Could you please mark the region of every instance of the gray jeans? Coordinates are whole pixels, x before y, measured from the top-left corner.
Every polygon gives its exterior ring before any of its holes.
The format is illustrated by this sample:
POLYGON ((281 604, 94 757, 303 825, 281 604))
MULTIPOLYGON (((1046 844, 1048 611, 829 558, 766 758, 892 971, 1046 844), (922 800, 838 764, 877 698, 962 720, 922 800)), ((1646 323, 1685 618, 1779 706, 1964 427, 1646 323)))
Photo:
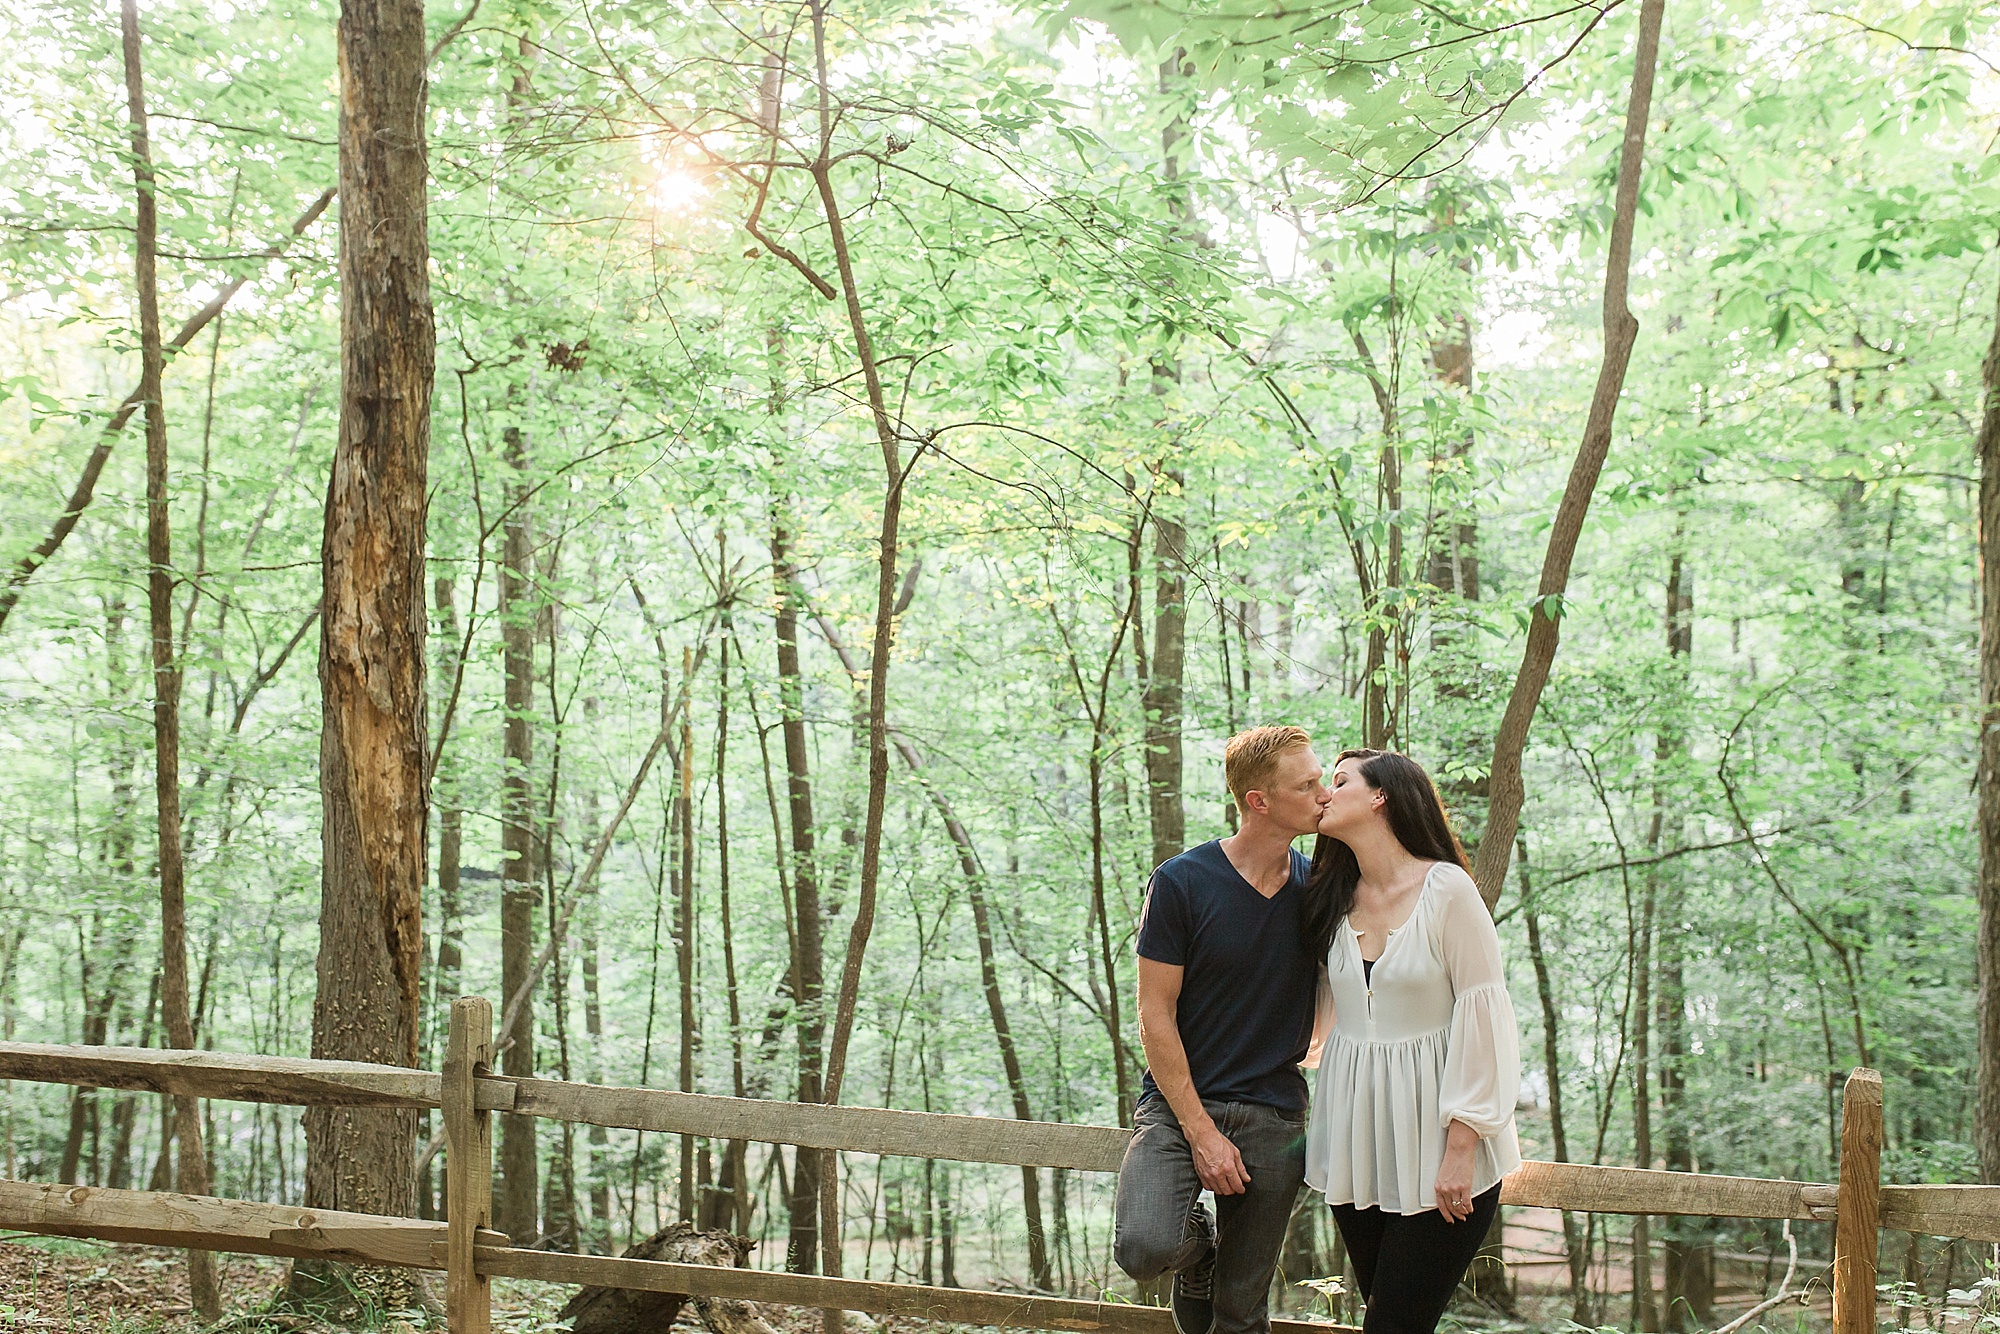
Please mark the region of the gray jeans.
MULTIPOLYGON (((1204 1102, 1204 1107, 1241 1156, 1251 1181, 1245 1193, 1217 1197, 1217 1233, 1214 1299, 1218 1334, 1268 1334, 1270 1283, 1303 1179, 1307 1112, 1285 1113, 1261 1104, 1204 1102)), ((1136 1130, 1121 1166, 1116 1197, 1114 1257, 1131 1277, 1143 1283, 1185 1268, 1201 1259, 1206 1243, 1186 1227, 1190 1209, 1202 1189, 1177 1118, 1163 1096, 1147 1097, 1136 1113, 1136 1130)))

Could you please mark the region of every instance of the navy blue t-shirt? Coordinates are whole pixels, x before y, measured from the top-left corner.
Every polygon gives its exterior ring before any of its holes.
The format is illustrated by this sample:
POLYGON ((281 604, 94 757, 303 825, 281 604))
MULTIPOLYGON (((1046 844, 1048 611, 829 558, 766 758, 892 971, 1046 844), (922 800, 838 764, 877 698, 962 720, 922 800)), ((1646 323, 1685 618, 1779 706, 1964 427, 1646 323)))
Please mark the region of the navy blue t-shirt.
MULTIPOLYGON (((1316 1001, 1317 963, 1304 941, 1301 922, 1310 863, 1296 848, 1291 853, 1291 876, 1283 888, 1267 900, 1236 871, 1218 841, 1210 841, 1168 860, 1155 870, 1140 921, 1136 951, 1141 957, 1185 969, 1175 1017, 1195 1089, 1203 1100, 1247 1102, 1295 1112, 1307 1106, 1307 1086, 1297 1067, 1309 1048, 1316 1001)), ((1144 1078, 1142 1097, 1160 1096, 1149 1071, 1144 1078)))

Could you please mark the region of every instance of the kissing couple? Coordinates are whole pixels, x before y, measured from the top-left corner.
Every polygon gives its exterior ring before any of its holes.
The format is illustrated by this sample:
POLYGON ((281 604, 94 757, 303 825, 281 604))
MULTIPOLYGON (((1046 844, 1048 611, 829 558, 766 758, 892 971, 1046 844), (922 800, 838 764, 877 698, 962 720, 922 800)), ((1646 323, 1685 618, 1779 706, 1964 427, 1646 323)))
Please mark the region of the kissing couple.
POLYGON ((1147 1071, 1117 1189, 1114 1252, 1120 1267, 1142 1283, 1172 1274, 1172 1314, 1177 1334, 1268 1334, 1272 1276, 1302 1182, 1323 1196, 1342 1235, 1366 1308, 1366 1334, 1432 1334, 1499 1210, 1500 1179, 1521 1164, 1513 1116, 1520 1083, 1518 1035, 1496 931, 1434 783, 1419 763, 1400 753, 1345 749, 1327 772, 1302 728, 1273 725, 1237 734, 1225 748, 1225 777, 1240 820, 1235 834, 1185 851, 1154 870, 1137 936, 1138 1012, 1147 1071), (1306 834, 1318 835, 1310 861, 1292 846, 1306 834), (1309 1113, 1305 1069, 1317 1071, 1309 1113), (1213 1217, 1200 1196, 1214 1193, 1213 1217))

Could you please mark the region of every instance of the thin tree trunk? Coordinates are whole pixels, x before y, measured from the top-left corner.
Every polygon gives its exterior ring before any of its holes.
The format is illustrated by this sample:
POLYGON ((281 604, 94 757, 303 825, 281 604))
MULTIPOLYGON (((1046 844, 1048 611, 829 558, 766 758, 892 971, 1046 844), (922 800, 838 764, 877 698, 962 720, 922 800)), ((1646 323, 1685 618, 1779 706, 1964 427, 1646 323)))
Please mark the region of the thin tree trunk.
MULTIPOLYGON (((67 1132, 57 1171, 57 1181, 67 1184, 87 1184, 80 1174, 82 1154, 90 1108, 96 1093, 95 1088, 75 1086, 70 1093, 67 1132)), ((102 909, 92 914, 96 930, 87 934, 80 918, 76 924, 78 936, 77 947, 78 991, 84 1010, 81 1040, 85 1045, 99 1045, 104 1040, 96 1025, 96 1006, 92 1003, 93 953, 90 947, 92 935, 102 935, 102 909)))
MULTIPOLYGON (((1017 1119, 1030 1122, 1034 1117, 1024 1074, 1008 1018, 998 976, 996 956, 983 869, 969 831, 956 816, 948 797, 929 779, 920 754, 906 736, 892 727, 889 736, 909 772, 915 777, 943 823, 955 849, 971 902, 980 957, 982 986, 1017 1119)), ((1024 1211, 1027 1228, 1031 1282, 1042 1291, 1054 1291, 1040 1201, 1039 1175, 1035 1168, 1022 1167, 1024 1211)), ((863 670, 826 616, 815 612, 815 620, 851 678, 858 684, 863 670)), ((906 600, 899 596, 898 606, 906 608, 906 600)))
MULTIPOLYGON (((1539 914, 1530 879, 1526 844, 1522 839, 1519 854, 1519 874, 1522 898, 1522 910, 1542 1015, 1544 1065, 1549 1097, 1552 1150, 1556 1162, 1570 1162, 1562 1104, 1560 1049, 1560 1015, 1542 942, 1539 914)), ((1572 1301, 1571 1319, 1580 1326, 1591 1327, 1586 1253, 1581 1235, 1572 1212, 1564 1209, 1561 1214, 1572 1301)))
MULTIPOLYGON (((461 900, 462 817, 457 790, 449 775, 440 775, 436 785, 439 804, 438 926, 433 1011, 438 1017, 444 1015, 460 989, 463 951, 461 900)), ((448 575, 441 575, 434 582, 434 598, 439 621, 438 670, 441 681, 452 681, 458 670, 459 629, 456 616, 454 580, 448 575)))
MULTIPOLYGON (((1373 578, 1363 582, 1368 634, 1362 685, 1364 744, 1370 748, 1394 749, 1400 730, 1394 685, 1403 664, 1390 665, 1391 649, 1401 649, 1402 621, 1399 592, 1403 576, 1402 523, 1389 523, 1386 544, 1377 544, 1377 567, 1373 578)), ((1393 325, 1390 331, 1391 366, 1386 379, 1360 327, 1350 325, 1350 336, 1375 399, 1384 440, 1377 459, 1377 506, 1380 513, 1399 514, 1402 506, 1400 429, 1397 398, 1398 336, 1393 325)), ((1391 291, 1394 295, 1395 271, 1391 268, 1391 291)))
MULTIPOLYGON (((546 1174, 542 1180, 542 1245, 549 1250, 577 1252, 579 1235, 576 1201, 574 1123, 564 1122, 557 1129, 558 1139, 546 1174)), ((561 953, 562 938, 557 934, 557 901, 552 877, 544 870, 545 906, 550 936, 546 974, 557 1049, 556 1072, 564 1082, 574 1078, 569 1055, 568 1024, 567 965, 561 953)))
MULTIPOLYGON (((131 778, 137 755, 122 740, 113 747, 109 776, 112 796, 110 824, 106 841, 106 860, 118 883, 126 885, 134 874, 136 838, 134 819, 136 800, 131 778)), ((105 637, 108 693, 114 707, 122 707, 129 695, 131 681, 124 649, 126 608, 121 591, 107 600, 105 637)), ((129 1094, 119 1102, 119 1112, 114 1114, 115 1138, 121 1138, 128 1153, 138 1106, 138 1097, 129 1094)), ((150 979, 148 1007, 142 1026, 141 1046, 149 1046, 153 1040, 161 974, 157 964, 150 979)), ((108 1183, 115 1186, 129 1185, 129 1165, 121 1165, 114 1150, 113 1175, 123 1178, 108 1183)), ((171 1141, 171 1129, 163 1137, 163 1147, 171 1141)), ((159 1188, 164 1190, 171 1182, 163 1178, 159 1188)))
MULTIPOLYGON (((771 550, 776 607, 775 638, 791 839, 790 861, 794 911, 794 993, 798 1026, 796 1096, 801 1103, 821 1100, 822 1046, 824 1036, 822 927, 814 855, 814 826, 798 630, 797 570, 793 563, 787 501, 780 499, 773 502, 771 550)), ((819 1153, 800 1147, 795 1153, 788 1198, 790 1217, 787 1269, 809 1274, 818 1268, 819 1153)))
POLYGON ((1552 525, 1522 662, 1496 737, 1489 781, 1490 803, 1475 862, 1474 876, 1490 909, 1503 891, 1524 795, 1522 762, 1529 731, 1559 645, 1561 613, 1575 550, 1609 445, 1622 387, 1640 327, 1627 302, 1640 181, 1665 0, 1643 0, 1608 246, 1603 301, 1604 351, 1583 437, 1552 525))
MULTIPOLYGON (((436 874, 438 890, 438 918, 435 961, 431 981, 431 1005, 425 1031, 434 1037, 443 1030, 442 1021, 461 986, 463 942, 461 908, 462 812, 452 773, 433 774, 433 799, 437 806, 439 859, 436 874)), ((458 675, 459 629, 455 612, 455 582, 449 574, 436 576, 433 586, 433 599, 438 620, 437 678, 450 684, 458 675)), ((433 1155, 423 1156, 418 1187, 420 1215, 427 1218, 442 1217, 443 1190, 434 1189, 433 1155)), ((418 1132, 428 1137, 431 1132, 431 1116, 424 1112, 418 1132)))
MULTIPOLYGON (((1426 578, 1432 586, 1466 601, 1478 601, 1477 521, 1472 511, 1463 505, 1447 503, 1438 519, 1444 530, 1442 538, 1432 536, 1426 578)), ((1462 398, 1473 389, 1473 346, 1469 316, 1462 310, 1445 325, 1447 332, 1432 341, 1432 363, 1438 383, 1462 398)), ((1475 442, 1470 418, 1450 447, 1450 454, 1444 468, 1454 490, 1464 487, 1475 442)), ((1456 616, 1445 615, 1433 620, 1433 649, 1442 649, 1454 643, 1460 634, 1456 616)), ((1439 689, 1448 695, 1463 696, 1468 688, 1462 670, 1447 668, 1439 689)), ((1469 256, 1456 261, 1459 268, 1470 273, 1472 262, 1469 256)), ((1449 212, 1442 221, 1448 227, 1456 222, 1449 212)))
MULTIPOLYGON (((1651 1008, 1652 948, 1657 880, 1650 870, 1643 878, 1638 927, 1634 943, 1632 1022, 1632 1098, 1633 1141, 1635 1165, 1641 1169, 1653 1168, 1651 1117, 1651 1008)), ((1631 1318, 1634 1330, 1651 1331, 1660 1328, 1654 1298, 1650 1217, 1641 1213, 1632 1219, 1631 1318)), ((1655 855, 1661 812, 1657 805, 1653 815, 1655 835, 1650 841, 1655 855)))
MULTIPOLYGON (((120 990, 135 943, 133 925, 123 920, 108 928, 101 925, 93 934, 92 944, 98 946, 95 967, 85 966, 89 954, 79 945, 80 994, 87 1004, 81 1037, 85 1045, 102 1045, 108 1041, 111 1019, 120 997, 120 990), (93 998, 88 981, 93 973, 102 978, 102 987, 93 998), (104 937, 107 929, 113 933, 107 944, 104 937)), ((81 1184, 96 1184, 100 1180, 98 1140, 101 1100, 96 1089, 78 1088, 72 1096, 71 1121, 58 1180, 81 1184), (92 1145, 86 1173, 81 1151, 87 1133, 92 1145)))
POLYGON ((1092 850, 1091 912, 1096 928, 1099 963, 1105 974, 1105 1021, 1114 1064, 1117 1109, 1120 1125, 1131 1125, 1135 1107, 1122 1036, 1120 989, 1109 923, 1104 816, 1104 754, 1109 736, 1102 722, 1093 727, 1091 752, 1088 763, 1092 850))
MULTIPOLYGON (((147 400, 143 384, 129 393, 105 424, 69 498, 50 531, 35 548, 18 560, 0 594, 0 628, 19 601, 24 587, 61 546, 88 507, 117 438, 133 416, 147 400)), ((219 316, 259 267, 247 266, 245 276, 230 280, 201 310, 187 320, 163 349, 177 353, 186 348, 205 327, 219 316)), ((324 213, 334 196, 333 188, 322 193, 295 219, 286 235, 259 252, 258 259, 276 258, 324 213)))
POLYGON ((1109 929, 1104 810, 1105 762, 1110 732, 1108 692, 1127 630, 1131 630, 1136 641, 1141 582, 1137 576, 1136 554, 1142 535, 1143 520, 1128 536, 1128 553, 1132 553, 1125 606, 1096 682, 1087 686, 1070 632, 1053 601, 1049 604, 1051 615, 1063 644, 1073 683, 1092 725, 1087 766, 1091 829, 1091 910, 1085 933, 1095 932, 1097 949, 1091 968, 1103 968, 1104 991, 1096 996, 1098 1017, 1105 1025, 1112 1049, 1120 1125, 1129 1125, 1134 1110, 1122 1031, 1116 961, 1109 929))
MULTIPOLYGON (((170 1046, 189 1050, 195 1045, 188 994, 179 758, 181 672, 176 662, 166 426, 162 386, 164 359, 158 311, 156 182, 150 154, 137 1, 125 0, 121 7, 122 42, 136 192, 136 277, 142 366, 139 396, 144 407, 147 462, 147 514, 148 592, 153 674, 157 853, 162 911, 163 994, 170 1046)), ((189 1195, 208 1193, 207 1164, 196 1099, 184 1095, 174 1099, 174 1117, 180 1142, 178 1188, 189 1195)), ((211 1254, 188 1251, 191 1297, 198 1317, 211 1322, 221 1317, 221 1303, 211 1254)))
MULTIPOLYGON (((113 1110, 113 1148, 106 1183, 112 1189, 129 1189, 132 1183, 130 1159, 139 1103, 138 1096, 129 1094, 119 1099, 113 1110)), ((153 1042, 159 999, 161 972, 156 967, 150 980, 147 1003, 138 1038, 138 1046, 147 1047, 153 1042)), ((9 963, 11 968, 12 956, 10 952, 9 963)))
MULTIPOLYGON (((853 349, 862 372, 867 401, 882 456, 884 496, 878 543, 876 609, 869 682, 868 782, 858 897, 848 937, 826 1059, 823 1099, 830 1104, 839 1100, 864 961, 875 917, 888 777, 886 708, 893 641, 900 515, 904 485, 921 452, 904 466, 896 426, 892 423, 863 309, 843 217, 832 180, 832 89, 828 74, 825 0, 816 0, 812 7, 819 126, 818 152, 811 169, 836 266, 853 349)), ((838 1153, 828 1152, 820 1160, 822 1270, 832 1276, 841 1272, 838 1200, 838 1153)), ((827 1334, 839 1334, 839 1312, 826 1312, 827 1334)))
MULTIPOLYGON (((1187 542, 1185 526, 1184 475, 1175 458, 1155 471, 1151 507, 1154 536, 1154 641, 1142 699, 1144 714, 1143 750, 1152 838, 1152 864, 1156 866, 1184 850, 1186 837, 1183 780, 1182 722, 1185 657, 1187 542)), ((1185 112, 1176 112, 1161 129, 1161 174, 1168 187, 1168 209, 1177 233, 1184 233, 1193 211, 1181 168, 1182 144, 1189 134, 1185 112)), ((1185 99, 1188 80, 1184 52, 1176 50, 1158 69, 1159 91, 1163 98, 1185 99)), ((1164 400, 1181 381, 1179 361, 1163 354, 1153 360, 1150 387, 1155 397, 1164 400)))
POLYGON ((1163 469, 1162 480, 1174 496, 1165 502, 1156 488, 1154 495, 1154 562, 1155 566, 1154 639, 1142 705, 1144 712, 1144 751, 1152 845, 1152 864, 1156 866, 1185 849, 1186 833, 1183 782, 1184 765, 1181 728, 1185 658, 1185 528, 1167 509, 1179 503, 1180 479, 1176 472, 1163 469))
MULTIPOLYGON (((1017 1119, 1033 1121, 1033 1113, 1019 1056, 1007 1017, 997 971, 996 954, 982 872, 968 833, 953 815, 944 796, 925 783, 956 846, 971 902, 980 957, 982 985, 1017 1119)), ((1042 1216, 1038 1171, 1030 1167, 1021 1168, 1031 1282, 1042 1291, 1055 1290, 1042 1216)), ((914 771, 919 768, 912 748, 904 756, 914 771)), ((899 746, 908 747, 908 743, 899 737, 899 746)))
MULTIPOLYGON (((1666 1170, 1694 1171, 1693 1143, 1682 1100, 1689 1051, 1684 978, 1685 890, 1681 876, 1655 866, 1647 871, 1649 899, 1657 894, 1652 933, 1657 981, 1653 1011, 1659 1035, 1657 1078, 1666 1170)), ((1712 1324, 1713 1270, 1710 1222, 1692 1218, 1665 1219, 1663 1322, 1668 1329, 1712 1324)), ((1677 668, 1673 678, 1676 690, 1685 692, 1692 644, 1693 579, 1685 558, 1685 515, 1677 523, 1665 597, 1664 628, 1669 659, 1677 668)), ((1679 694, 1670 701, 1671 716, 1659 732, 1656 753, 1655 793, 1678 790, 1683 780, 1674 767, 1686 759, 1687 735, 1678 715, 1685 701, 1679 694)), ((1655 834, 1654 855, 1659 856, 1662 840, 1655 834)))
MULTIPOLYGON (((1655 860, 1644 872, 1634 963, 1633 1029, 1633 1128, 1635 1165, 1643 1170, 1653 1167, 1652 1094, 1653 981, 1660 874, 1658 863, 1667 822, 1666 793, 1675 780, 1669 772, 1680 748, 1679 729, 1671 719, 1661 721, 1656 737, 1652 808, 1647 839, 1648 857, 1655 860)), ((1660 1329, 1660 1313, 1654 1301, 1652 1251, 1652 1219, 1640 1214, 1633 1221, 1633 1290, 1632 1319, 1635 1329, 1647 1331, 1660 1329)), ((1669 659, 1681 657, 1681 548, 1685 526, 1683 514, 1677 524, 1662 617, 1669 659)), ((1670 712, 1678 709, 1677 699, 1667 705, 1670 712)))
MULTIPOLYGON (((699 1035, 694 983, 695 959, 693 761, 693 737, 690 717, 684 712, 681 725, 680 774, 675 816, 680 838, 678 859, 676 952, 679 998, 678 1086, 682 1092, 695 1092, 699 1035)), ((692 1222, 696 1216, 695 1135, 680 1135, 679 1210, 681 1219, 692 1222)), ((691 684, 694 673, 693 648, 684 649, 683 678, 691 684)))
MULTIPOLYGON (((584 1076, 591 1083, 603 1083, 604 1024, 601 994, 600 891, 594 883, 581 907, 580 946, 586 1032, 589 1044, 584 1076)), ((611 1209, 609 1142, 607 1128, 593 1124, 586 1133, 590 1156, 589 1181, 592 1243, 609 1244, 611 1209)), ((601 834, 596 792, 592 790, 588 798, 588 841, 594 844, 601 834)), ((584 700, 585 725, 594 735, 599 724, 599 700, 592 695, 584 700)))
MULTIPOLYGON (((428 773, 425 679, 425 530, 430 407, 435 343, 428 284, 425 41, 421 0, 343 0, 339 32, 342 404, 325 511, 321 629, 323 855, 321 916, 311 1055, 414 1066, 418 1056, 428 773)), ((415 1113, 407 1110, 312 1108, 306 1112, 306 1206, 406 1217, 413 1212, 415 1113)), ((300 1261, 293 1269, 292 1295, 306 1301, 329 1291, 326 1265, 300 1261)), ((381 1271, 376 1295, 393 1298, 414 1288, 406 1271, 381 1271)))
MULTIPOLYGON (((1085 704, 1091 715, 1092 729, 1088 769, 1092 855, 1091 909, 1097 932, 1098 959, 1105 978, 1104 1017, 1112 1053, 1120 1125, 1131 1125, 1136 1103, 1122 1032, 1121 995, 1109 922, 1104 809, 1104 761, 1109 750, 1111 723, 1108 706, 1109 684, 1123 636, 1129 628, 1135 639, 1139 638, 1140 586, 1136 579, 1130 584, 1126 610, 1097 680, 1094 709, 1085 704)), ((1085 691, 1078 666, 1072 653, 1072 672, 1081 695, 1085 691)))
MULTIPOLYGON (((529 994, 541 978, 547 981, 556 1047, 556 1069, 561 1080, 574 1079, 569 1040, 568 965, 561 952, 569 919, 580 900, 574 865, 571 869, 572 894, 559 894, 555 877, 554 841, 560 836, 559 803, 562 792, 565 711, 557 687, 560 608, 552 599, 537 598, 535 640, 548 646, 548 655, 543 680, 547 688, 550 748, 540 813, 532 845, 535 879, 539 884, 548 942, 530 970, 529 994)), ((557 1127, 557 1141, 543 1185, 542 1216, 544 1243, 549 1249, 576 1252, 578 1237, 575 1173, 575 1124, 566 1122, 557 1127)), ((557 578, 561 546, 559 538, 551 544, 538 572, 543 587, 557 578)), ((558 533, 565 526, 557 519, 558 533)))
MULTIPOLYGON (((500 588, 505 713, 503 768, 501 782, 501 905, 500 958, 503 994, 511 999, 523 988, 535 953, 534 922, 539 895, 534 882, 533 741, 534 608, 531 590, 530 503, 527 436, 520 426, 508 426, 503 433, 509 477, 500 588)), ((500 1118, 499 1162, 501 1182, 495 1198, 494 1224, 522 1245, 532 1245, 540 1232, 536 1118, 508 1113, 500 1118)), ((513 1038, 503 1057, 504 1074, 531 1078, 536 1072, 536 1031, 533 995, 528 995, 511 1029, 496 1036, 501 1043, 513 1038)))
MULTIPOLYGON (((720 643, 715 744, 716 842, 720 926, 729 1024, 732 1092, 735 1097, 746 1097, 745 1065, 740 994, 734 945, 729 846, 727 770, 727 747, 729 723, 730 650, 735 631, 725 612, 731 601, 726 550, 718 536, 719 565, 724 583, 718 594, 725 610, 724 635, 720 643)), ((725 1150, 722 1190, 717 1206, 703 1222, 703 1228, 722 1228, 747 1236, 751 1221, 751 1200, 747 1171, 747 1141, 730 1140, 725 1150)))
MULTIPOLYGON (((788 935, 787 972, 779 991, 789 994, 796 1031, 795 1094, 798 1102, 818 1101, 821 1089, 823 1025, 823 955, 801 667, 798 649, 798 601, 790 493, 776 489, 769 502, 775 642, 782 741, 785 757, 790 846, 772 780, 768 738, 757 715, 754 692, 749 697, 758 737, 776 856, 775 867, 788 935)), ((817 1158, 813 1150, 797 1147, 790 1177, 786 1176, 781 1146, 772 1146, 768 1163, 775 1168, 788 1213, 787 1270, 812 1273, 818 1266, 817 1158)), ((781 451, 785 348, 780 324, 766 325, 768 391, 765 408, 772 426, 772 471, 779 476, 788 461, 781 451)), ((783 60, 775 45, 766 50, 756 112, 775 156, 779 145, 783 60)), ((768 1075, 761 1068, 756 1082, 761 1095, 768 1075)), ((825 281, 812 274, 815 287, 826 296, 825 281)), ((766 1026, 767 1039, 775 1040, 777 1028, 775 1022, 766 1026)))
POLYGON ((1980 854, 1977 953, 1978 1072, 1974 1138, 1983 1182, 2000 1185, 2000 309, 1997 305, 1992 340, 1982 367, 1984 406, 1976 446, 1981 469, 1979 499, 1981 728, 1978 776, 1978 818, 1980 854))

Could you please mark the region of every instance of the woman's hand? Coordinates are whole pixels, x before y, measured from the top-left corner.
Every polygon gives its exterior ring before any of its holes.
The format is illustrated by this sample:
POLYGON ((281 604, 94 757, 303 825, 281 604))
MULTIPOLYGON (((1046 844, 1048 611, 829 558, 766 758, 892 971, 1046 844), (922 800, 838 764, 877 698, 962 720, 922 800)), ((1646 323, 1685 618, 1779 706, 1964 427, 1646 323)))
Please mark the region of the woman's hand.
POLYGON ((1456 1223, 1469 1218, 1472 1212, 1472 1178, 1477 1135, 1461 1122, 1455 1120, 1447 1127, 1447 1145, 1435 1185, 1435 1195, 1438 1209, 1447 1222, 1456 1223))

